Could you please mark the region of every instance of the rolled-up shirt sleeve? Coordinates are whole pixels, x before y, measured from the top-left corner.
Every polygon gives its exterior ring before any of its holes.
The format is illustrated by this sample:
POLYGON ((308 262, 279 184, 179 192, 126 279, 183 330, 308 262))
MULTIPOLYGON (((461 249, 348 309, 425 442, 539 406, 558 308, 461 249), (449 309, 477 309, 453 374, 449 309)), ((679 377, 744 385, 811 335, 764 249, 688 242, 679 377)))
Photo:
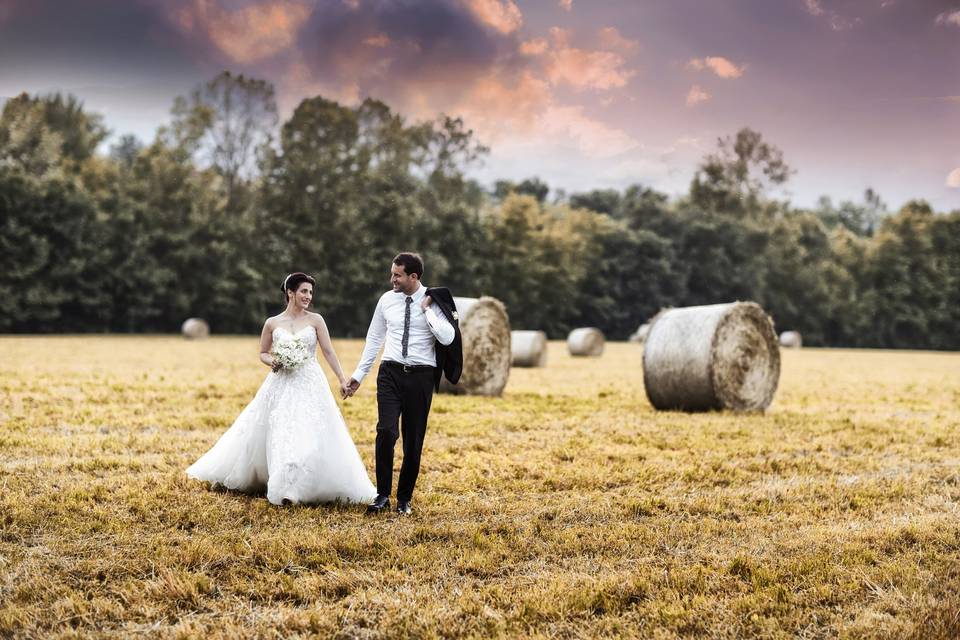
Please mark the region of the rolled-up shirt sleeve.
POLYGON ((431 332, 442 345, 448 345, 452 343, 455 337, 455 330, 453 326, 443 314, 438 305, 434 301, 426 310, 424 314, 431 332))
POLYGON ((384 344, 387 330, 386 321, 383 309, 383 303, 382 298, 377 304, 375 311, 367 332, 364 350, 352 378, 358 382, 362 382, 371 369, 377 356, 384 344))

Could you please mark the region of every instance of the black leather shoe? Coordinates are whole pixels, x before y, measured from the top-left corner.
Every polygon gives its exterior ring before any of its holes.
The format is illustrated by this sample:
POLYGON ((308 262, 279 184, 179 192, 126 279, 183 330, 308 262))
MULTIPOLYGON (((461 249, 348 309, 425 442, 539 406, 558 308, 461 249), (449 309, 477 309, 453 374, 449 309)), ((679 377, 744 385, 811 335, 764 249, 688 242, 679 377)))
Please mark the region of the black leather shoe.
POLYGON ((396 510, 399 515, 412 515, 412 509, 409 501, 398 501, 396 510))
POLYGON ((375 514, 387 511, 390 507, 390 503, 389 496, 383 496, 378 494, 372 503, 368 507, 366 513, 369 514, 375 514))

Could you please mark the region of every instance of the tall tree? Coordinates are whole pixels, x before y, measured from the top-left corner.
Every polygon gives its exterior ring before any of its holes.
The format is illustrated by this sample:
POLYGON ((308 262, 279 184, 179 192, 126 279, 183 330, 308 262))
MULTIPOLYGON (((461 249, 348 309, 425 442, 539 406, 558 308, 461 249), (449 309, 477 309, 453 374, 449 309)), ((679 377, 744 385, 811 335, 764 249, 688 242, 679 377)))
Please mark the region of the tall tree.
POLYGON ((103 126, 101 116, 84 112, 80 102, 73 96, 65 97, 58 93, 43 97, 34 97, 22 94, 6 102, 0 115, 0 166, 19 168, 31 174, 39 176, 58 171, 77 171, 85 161, 92 157, 101 141, 107 136, 108 132, 103 126))
POLYGON ((784 184, 793 172, 785 162, 781 151, 765 141, 760 133, 748 128, 743 128, 733 138, 729 137, 718 140, 718 150, 707 156, 699 167, 691 183, 690 196, 693 203, 709 212, 730 214, 739 216, 761 212, 761 201, 771 188, 784 184))
POLYGON ((892 347, 928 348, 939 345, 933 329, 942 322, 946 307, 944 300, 949 284, 949 276, 941 266, 934 244, 933 228, 936 218, 929 204, 923 201, 910 201, 896 215, 885 220, 877 237, 870 260, 872 280, 873 310, 878 346, 892 347))
POLYGON ((681 274, 674 270, 675 256, 670 242, 651 231, 643 229, 631 229, 625 221, 613 219, 606 215, 581 210, 569 212, 563 216, 564 225, 568 227, 570 236, 581 238, 585 245, 581 258, 585 267, 581 282, 577 283, 574 294, 564 306, 570 326, 600 326, 611 338, 624 339, 638 327, 640 323, 654 315, 661 307, 676 305, 682 298, 681 274))
POLYGON ((250 176, 257 167, 256 153, 271 140, 278 119, 274 88, 269 82, 224 71, 209 82, 195 88, 188 97, 177 97, 172 111, 174 120, 171 132, 176 142, 192 152, 203 165, 215 168, 224 179, 224 186, 229 203, 235 200, 238 180, 250 176))
POLYGON ((43 178, 8 170, 0 170, 0 293, 0 330, 38 332, 106 329, 110 308, 105 282, 111 275, 105 259, 105 226, 98 218, 94 202, 74 181, 63 177, 43 178))

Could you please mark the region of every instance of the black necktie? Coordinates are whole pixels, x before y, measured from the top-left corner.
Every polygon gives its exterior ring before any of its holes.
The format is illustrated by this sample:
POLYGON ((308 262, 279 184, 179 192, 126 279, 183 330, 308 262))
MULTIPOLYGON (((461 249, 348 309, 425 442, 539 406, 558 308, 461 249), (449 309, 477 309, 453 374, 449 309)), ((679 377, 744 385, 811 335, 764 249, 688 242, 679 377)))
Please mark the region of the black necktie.
POLYGON ((402 339, 402 356, 405 360, 408 354, 409 332, 410 326, 412 297, 407 296, 406 299, 406 305, 404 319, 404 327, 402 339))

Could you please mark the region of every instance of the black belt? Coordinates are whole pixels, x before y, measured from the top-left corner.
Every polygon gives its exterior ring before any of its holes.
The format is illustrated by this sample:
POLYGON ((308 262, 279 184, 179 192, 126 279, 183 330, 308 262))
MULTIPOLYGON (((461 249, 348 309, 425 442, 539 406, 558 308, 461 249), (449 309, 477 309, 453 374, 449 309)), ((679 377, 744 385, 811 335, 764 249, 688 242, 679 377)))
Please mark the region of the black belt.
POLYGON ((436 368, 431 365, 408 365, 390 360, 381 360, 381 366, 387 366, 396 369, 401 370, 405 373, 409 373, 421 371, 432 371, 436 368))

